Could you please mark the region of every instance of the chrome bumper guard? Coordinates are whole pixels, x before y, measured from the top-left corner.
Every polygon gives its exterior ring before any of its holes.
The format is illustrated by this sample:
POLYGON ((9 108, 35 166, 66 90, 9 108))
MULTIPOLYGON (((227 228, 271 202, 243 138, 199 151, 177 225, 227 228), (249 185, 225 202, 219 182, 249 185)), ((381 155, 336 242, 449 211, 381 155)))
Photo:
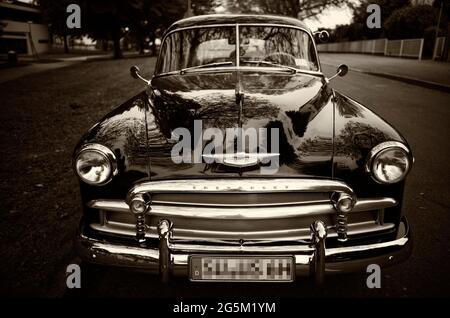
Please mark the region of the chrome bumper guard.
MULTIPOLYGON (((297 276, 313 275, 318 285, 324 281, 325 274, 365 270, 370 263, 382 266, 398 263, 406 259, 411 251, 411 238, 406 218, 403 218, 397 228, 397 238, 391 241, 360 245, 354 245, 349 238, 348 214, 360 211, 385 208, 397 205, 397 201, 389 198, 363 199, 358 201, 352 189, 343 182, 334 180, 302 179, 216 179, 212 180, 181 180, 145 182, 138 184, 129 191, 126 202, 113 200, 95 200, 88 203, 89 208, 133 214, 135 218, 135 243, 128 245, 108 242, 88 237, 82 227, 76 243, 79 254, 86 261, 104 265, 112 265, 146 269, 160 274, 162 281, 167 282, 172 274, 189 276, 189 256, 194 254, 215 255, 278 255, 295 257, 295 272, 297 276), (225 241, 214 244, 205 239, 201 244, 194 240, 182 240, 173 237, 173 228, 179 229, 172 221, 180 216, 194 220, 208 219, 237 221, 268 220, 281 217, 290 218, 314 217, 309 229, 305 227, 306 239, 297 238, 286 243, 268 240, 271 244, 261 244, 241 239, 231 244, 225 241), (158 194, 224 194, 285 193, 328 193, 330 201, 305 204, 301 202, 289 203, 267 207, 255 205, 219 206, 208 203, 198 203, 174 202, 183 205, 182 209, 158 200, 158 194), (145 222, 145 215, 156 220, 157 236, 149 239, 159 239, 159 246, 148 245, 147 226, 145 222), (325 224, 320 216, 329 213, 336 214, 336 225, 325 224), (330 239, 336 235, 339 247, 326 248, 327 235, 330 239), (334 233, 328 233, 329 228, 333 228, 334 233)), ((381 226, 384 219, 380 216, 381 226)))
POLYGON ((368 265, 376 264, 382 267, 396 264, 408 259, 412 249, 412 239, 406 218, 402 218, 397 231, 397 236, 394 240, 380 243, 330 248, 326 248, 325 241, 327 234, 325 225, 320 220, 311 225, 312 240, 310 244, 279 246, 228 246, 181 244, 171 242, 171 225, 169 221, 163 220, 159 223, 159 231, 160 241, 159 248, 137 247, 120 244, 109 243, 88 237, 83 233, 83 226, 76 240, 76 248, 81 258, 88 262, 102 265, 126 267, 145 270, 155 273, 159 273, 163 282, 167 282, 171 275, 189 277, 189 271, 188 256, 194 254, 214 254, 221 253, 225 254, 254 255, 295 255, 295 276, 314 276, 317 284, 323 283, 326 274, 344 273, 361 271, 365 271, 368 265))

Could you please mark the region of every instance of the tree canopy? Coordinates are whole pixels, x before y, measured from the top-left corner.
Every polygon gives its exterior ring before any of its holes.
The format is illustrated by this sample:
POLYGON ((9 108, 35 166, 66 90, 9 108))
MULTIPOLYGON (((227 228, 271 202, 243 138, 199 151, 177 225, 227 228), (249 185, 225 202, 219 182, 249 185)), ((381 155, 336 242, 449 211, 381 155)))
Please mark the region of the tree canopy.
POLYGON ((142 39, 148 36, 153 37, 153 43, 158 29, 164 27, 182 17, 186 9, 186 0, 129 0, 125 1, 121 0, 39 0, 46 19, 51 26, 54 34, 61 35, 65 35, 74 31, 79 33, 86 34, 97 40, 112 40, 114 44, 114 57, 119 58, 122 56, 120 45, 120 39, 126 34, 139 41, 142 47, 142 39), (81 9, 81 16, 82 26, 80 30, 71 31, 66 25, 66 19, 68 15, 66 12, 66 8, 69 3, 74 3, 79 5, 81 9))
POLYGON ((301 1, 297 0, 192 0, 193 9, 195 14, 204 14, 220 12, 227 13, 250 13, 273 14, 283 15, 298 18, 308 18, 313 17, 322 12, 325 8, 347 4, 348 0, 305 0, 301 1), (220 11, 217 11, 218 7, 220 11))
POLYGON ((440 6, 440 2, 444 1, 444 13, 441 23, 441 29, 448 21, 446 14, 450 8, 450 2, 445 0, 436 0, 433 6, 425 5, 418 5, 412 6, 409 0, 364 0, 359 3, 351 5, 353 12, 353 18, 351 23, 347 25, 340 25, 330 32, 333 41, 349 41, 381 38, 398 39, 417 38, 426 37, 429 30, 435 28, 437 23, 437 16, 440 6), (369 4, 376 4, 380 6, 381 10, 381 23, 382 27, 378 29, 376 28, 372 29, 368 28, 366 22, 368 17, 371 13, 366 11, 369 4))
POLYGON ((391 39, 419 38, 424 36, 424 31, 428 28, 436 25, 437 18, 437 14, 433 7, 424 5, 420 5, 418 6, 407 6, 394 11, 390 17, 386 20, 384 29, 387 37, 391 39))
MULTIPOLYGON (((155 46, 155 39, 160 36, 162 31, 175 21, 183 17, 187 9, 188 0, 38 0, 44 12, 44 16, 52 27, 52 32, 57 35, 64 36, 78 34, 86 34, 96 40, 109 40, 114 42, 114 56, 119 59, 122 55, 120 41, 125 35, 136 43, 142 53, 145 39, 150 38, 150 42, 155 46), (82 26, 80 30, 69 30, 66 26, 67 13, 66 8, 69 3, 79 4, 81 11, 82 26)), ((216 13, 246 13, 275 14, 294 17, 301 19, 315 17, 328 7, 337 6, 347 4, 348 0, 222 0, 191 0, 191 5, 194 15, 216 13)))

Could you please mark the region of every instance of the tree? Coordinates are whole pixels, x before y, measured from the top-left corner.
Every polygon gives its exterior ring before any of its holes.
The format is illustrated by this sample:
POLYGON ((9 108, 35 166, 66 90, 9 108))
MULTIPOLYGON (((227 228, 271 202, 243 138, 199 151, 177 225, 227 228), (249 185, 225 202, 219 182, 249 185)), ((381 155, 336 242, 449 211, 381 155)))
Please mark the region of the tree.
POLYGON ((442 12, 441 19, 439 27, 439 31, 443 37, 444 36, 445 36, 450 28, 450 1, 446 0, 435 0, 433 4, 434 9, 435 8, 437 15, 441 9, 441 4, 442 6, 442 12))
POLYGON ((126 30, 136 40, 139 45, 141 53, 143 52, 144 40, 148 35, 153 45, 153 52, 155 52, 155 41, 158 29, 166 27, 177 19, 181 18, 186 9, 185 0, 130 0, 126 1, 116 0, 83 0, 83 13, 87 18, 87 29, 89 34, 96 39, 112 39, 114 44, 114 57, 117 58, 123 57, 120 46, 120 40, 126 30))
POLYGON ((77 2, 72 0, 39 0, 38 3, 43 11, 44 19, 49 25, 49 29, 52 35, 59 36, 63 38, 64 48, 64 53, 69 53, 68 38, 69 35, 76 36, 81 34, 80 30, 76 29, 69 29, 67 26, 66 21, 68 13, 66 11, 68 5, 77 2))
POLYGON ((436 25, 437 17, 436 12, 431 6, 425 5, 406 7, 394 11, 385 23, 385 32, 388 38, 393 39, 397 39, 420 38, 424 36, 424 31, 428 28, 436 25))
POLYGON ((213 0, 193 0, 194 12, 196 14, 215 13, 217 8, 222 7, 223 13, 248 13, 275 14, 289 16, 301 19, 313 17, 322 12, 325 8, 342 5, 347 3, 347 0, 304 0, 302 1, 296 0, 225 0, 221 1, 213 0))
POLYGON ((351 41, 358 40, 364 37, 365 33, 365 27, 362 25, 358 23, 351 23, 353 24, 343 25, 339 25, 333 30, 329 31, 330 35, 330 41, 333 42, 351 41))
POLYGON ((357 30, 362 33, 357 37, 352 39, 356 40, 363 39, 372 39, 379 38, 384 35, 385 30, 384 25, 387 20, 392 14, 396 10, 410 5, 410 0, 364 0, 357 5, 351 3, 350 5, 353 11, 353 17, 351 25, 353 30, 357 30), (375 4, 380 6, 381 10, 381 16, 382 28, 380 29, 375 28, 370 30, 367 26, 367 19, 370 13, 367 12, 367 7, 371 4, 375 4))
POLYGON ((165 28, 176 20, 182 17, 186 9, 186 0, 181 0, 63 0, 40 0, 39 3, 50 26, 53 33, 64 37, 65 49, 68 52, 67 35, 75 35, 86 34, 96 40, 112 40, 114 47, 114 58, 122 58, 121 41, 122 37, 126 34, 135 40, 138 45, 141 53, 143 52, 145 40, 148 36, 153 44, 153 52, 155 52, 155 40, 158 34, 159 29, 165 28), (81 8, 81 29, 69 29, 66 24, 66 20, 68 15, 66 11, 67 6, 72 3, 78 4, 81 8))
POLYGON ((225 8, 222 4, 226 1, 218 0, 191 0, 191 8, 194 14, 196 15, 207 14, 220 13, 220 11, 215 11, 220 8, 226 9, 225 8))
POLYGON ((438 10, 430 6, 422 5, 421 6, 407 7, 396 10, 393 13, 385 23, 385 31, 388 38, 393 39, 424 38, 423 57, 431 57, 433 53, 436 33, 436 27, 438 19, 438 10))
POLYGON ((144 24, 144 26, 141 30, 145 36, 149 36, 152 44, 152 54, 156 54, 156 38, 162 36, 162 31, 169 27, 174 22, 182 18, 187 9, 187 2, 184 0, 167 0, 163 1, 145 0, 143 15, 141 25, 144 24))
POLYGON ((433 4, 433 7, 439 10, 441 6, 442 3, 443 5, 443 15, 448 18, 450 18, 450 2, 447 0, 435 0, 433 4))
POLYGON ((120 40, 133 20, 138 19, 143 7, 143 0, 130 0, 126 1, 116 0, 80 0, 80 4, 82 9, 82 14, 83 28, 85 32, 95 39, 104 39, 113 41, 114 51, 114 58, 120 58, 123 56, 120 44, 120 40))

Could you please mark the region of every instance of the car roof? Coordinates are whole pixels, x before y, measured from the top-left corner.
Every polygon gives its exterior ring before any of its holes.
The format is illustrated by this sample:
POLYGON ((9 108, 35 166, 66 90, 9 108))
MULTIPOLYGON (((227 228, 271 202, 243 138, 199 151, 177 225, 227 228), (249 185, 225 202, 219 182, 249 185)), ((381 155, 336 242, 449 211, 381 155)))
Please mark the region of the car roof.
POLYGON ((181 28, 196 26, 203 26, 219 24, 237 24, 252 23, 277 24, 289 26, 299 27, 304 29, 311 33, 310 29, 308 28, 306 24, 299 20, 294 18, 274 15, 248 14, 213 14, 209 15, 203 15, 186 18, 178 21, 174 23, 165 31, 168 32, 181 28))

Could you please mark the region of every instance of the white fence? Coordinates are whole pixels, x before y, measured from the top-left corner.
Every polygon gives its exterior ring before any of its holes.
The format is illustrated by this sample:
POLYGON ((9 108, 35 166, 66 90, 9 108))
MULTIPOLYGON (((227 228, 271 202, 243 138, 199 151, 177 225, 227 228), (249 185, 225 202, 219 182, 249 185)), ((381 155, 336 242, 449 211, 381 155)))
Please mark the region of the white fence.
POLYGON ((376 54, 381 54, 387 56, 407 57, 421 59, 423 50, 424 39, 389 40, 387 39, 376 39, 374 40, 368 40, 345 42, 319 44, 318 47, 319 52, 340 52, 353 53, 376 54))
POLYGON ((379 54, 384 54, 387 41, 387 39, 379 39, 375 40, 356 41, 350 42, 343 42, 333 43, 319 44, 318 47, 319 52, 351 52, 356 53, 379 54))

